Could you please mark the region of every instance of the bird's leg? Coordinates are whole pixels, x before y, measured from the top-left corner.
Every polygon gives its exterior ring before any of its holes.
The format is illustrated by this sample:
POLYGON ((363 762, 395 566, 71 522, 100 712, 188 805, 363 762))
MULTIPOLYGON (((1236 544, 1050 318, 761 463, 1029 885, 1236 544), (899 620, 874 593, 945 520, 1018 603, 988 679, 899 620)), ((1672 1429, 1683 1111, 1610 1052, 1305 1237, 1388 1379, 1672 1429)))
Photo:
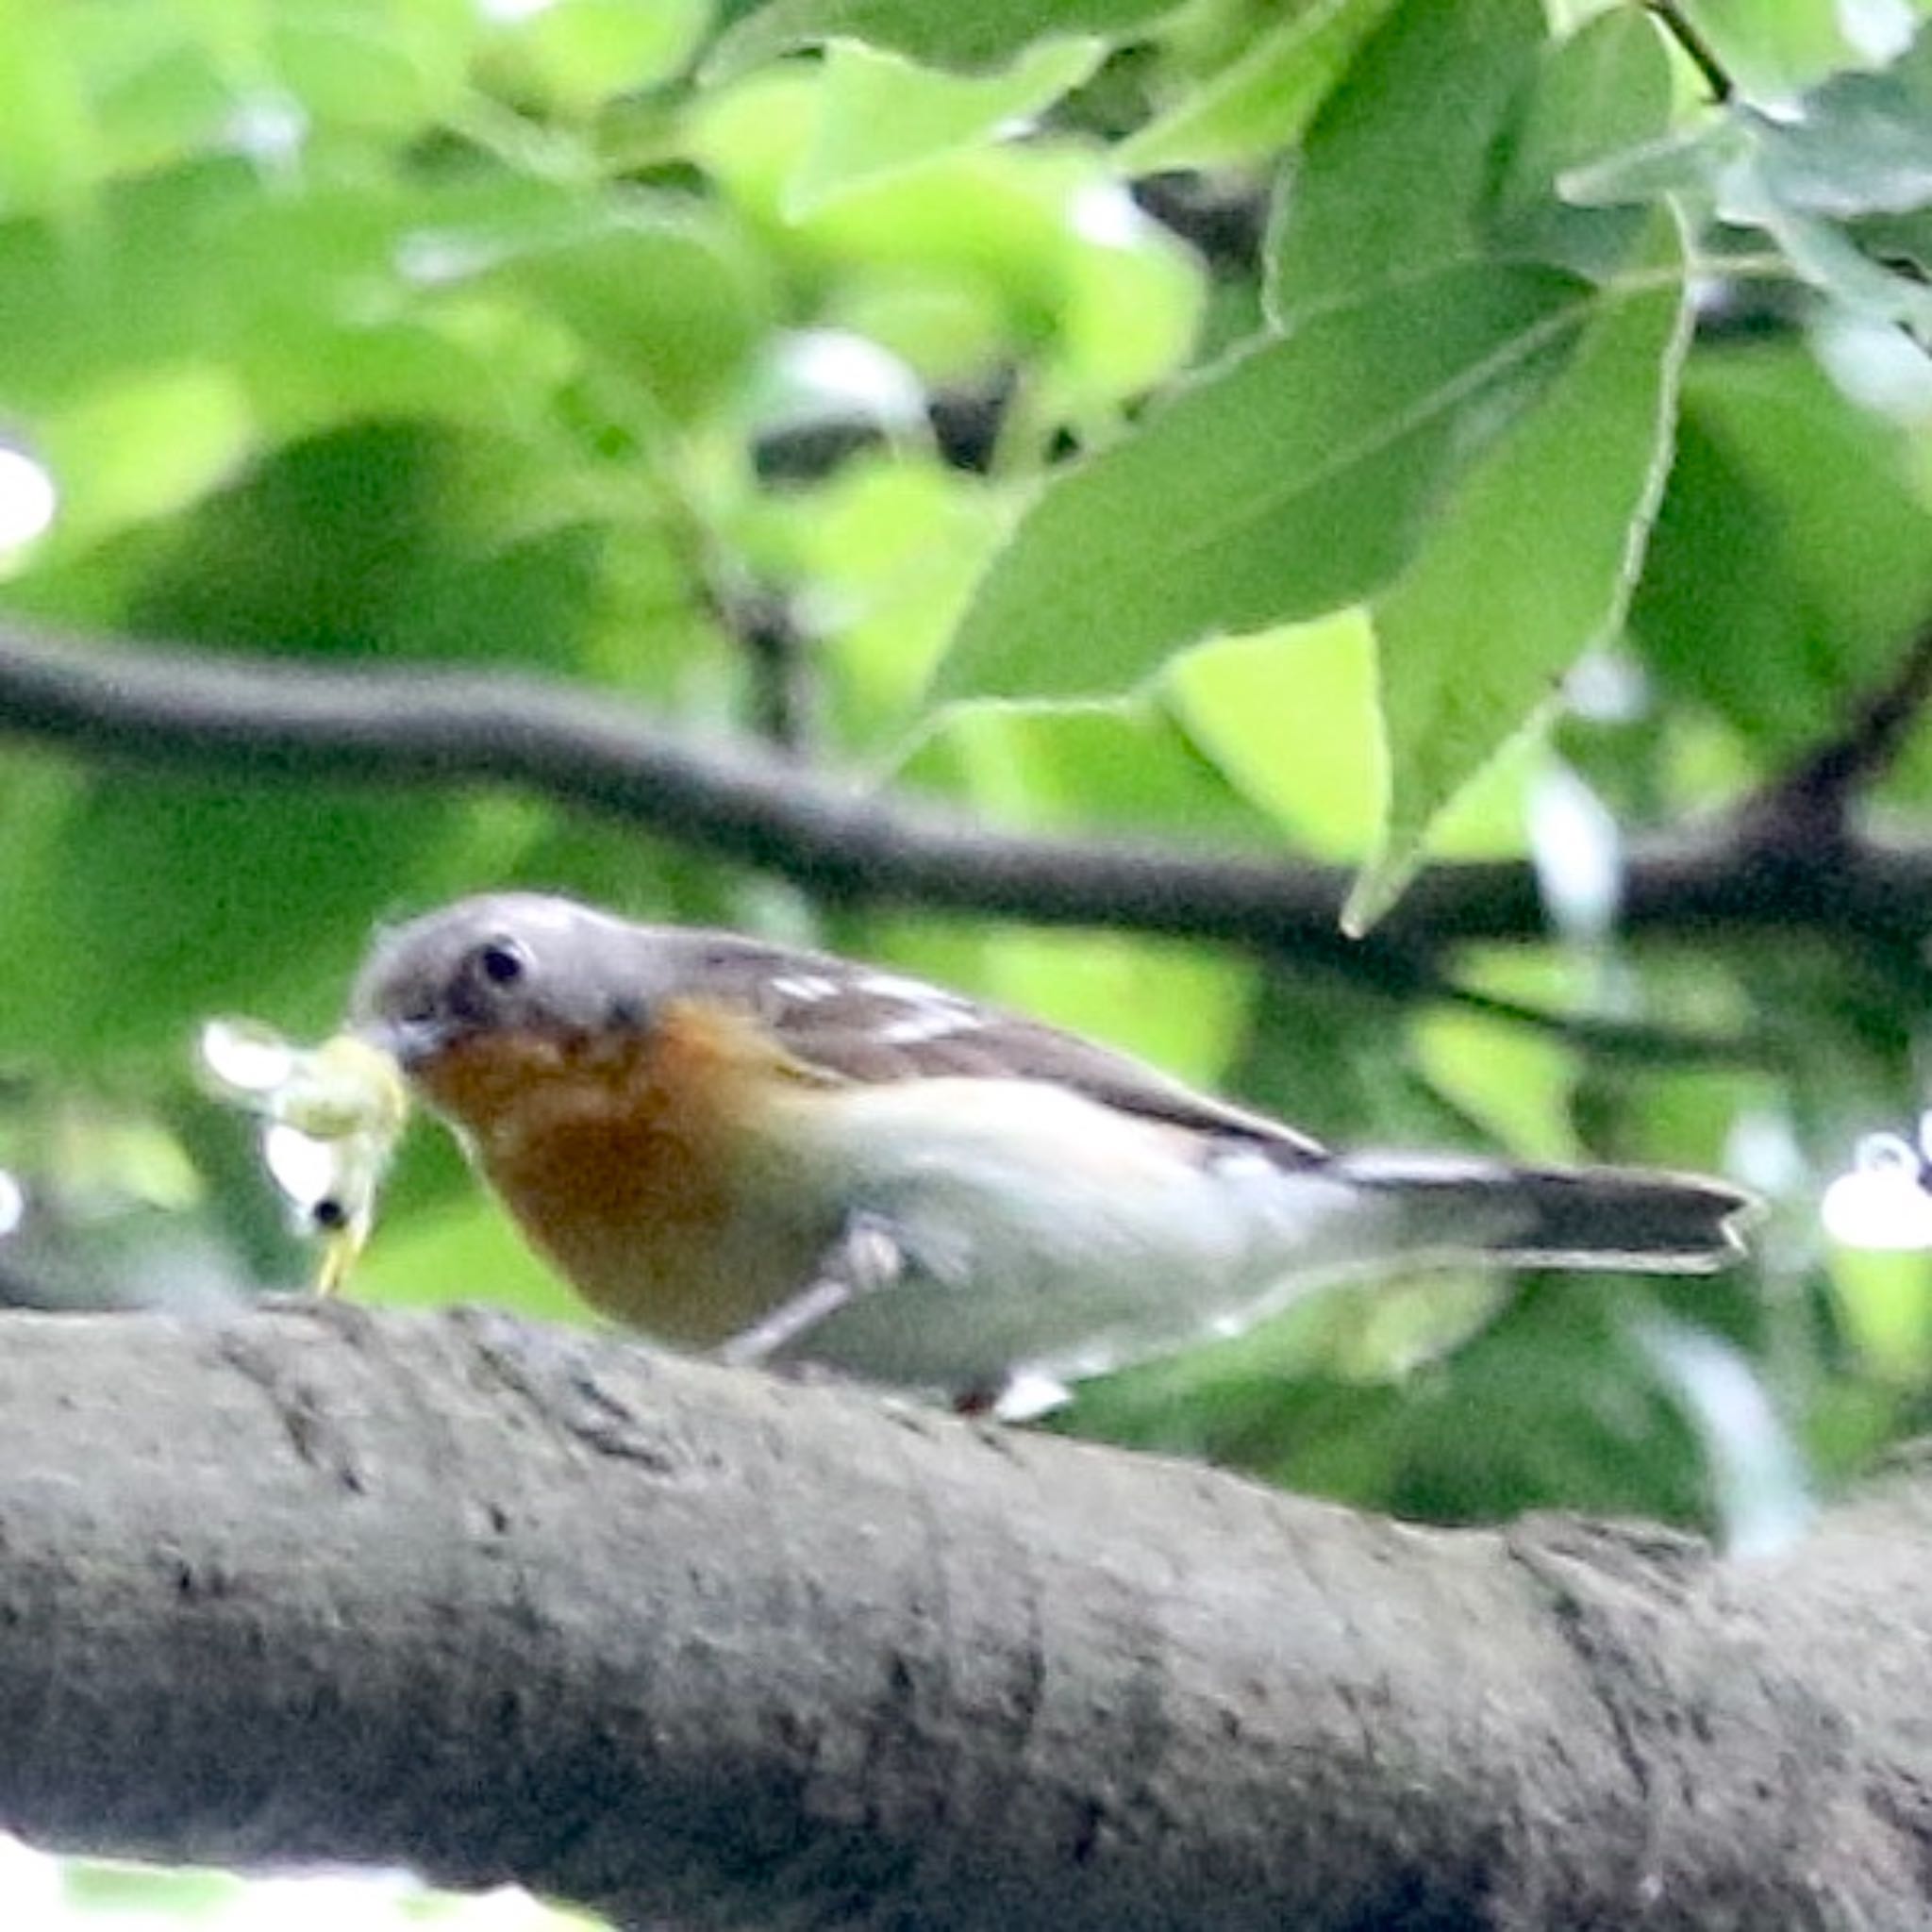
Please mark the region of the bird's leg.
POLYGON ((907 1258, 899 1238, 891 1224, 874 1213, 854 1212, 824 1253, 808 1283, 756 1324, 721 1344, 718 1358, 733 1366, 762 1366, 825 1320, 862 1296, 894 1286, 904 1275, 907 1258))

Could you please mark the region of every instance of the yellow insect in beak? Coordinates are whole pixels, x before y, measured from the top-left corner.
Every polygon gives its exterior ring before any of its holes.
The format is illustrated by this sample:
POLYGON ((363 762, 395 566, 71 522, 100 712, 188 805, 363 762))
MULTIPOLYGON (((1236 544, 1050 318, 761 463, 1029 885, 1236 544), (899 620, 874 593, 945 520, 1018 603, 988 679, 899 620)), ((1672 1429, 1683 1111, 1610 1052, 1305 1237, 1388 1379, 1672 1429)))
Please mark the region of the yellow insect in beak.
POLYGON ((263 1161, 289 1207, 297 1231, 322 1241, 315 1291, 332 1295, 342 1286, 368 1239, 383 1177, 407 1122, 409 1103, 401 1071, 392 1058, 356 1034, 339 1033, 312 1047, 299 1046, 258 1021, 226 1018, 206 1023, 198 1043, 198 1064, 204 1082, 214 1096, 260 1119, 263 1161))

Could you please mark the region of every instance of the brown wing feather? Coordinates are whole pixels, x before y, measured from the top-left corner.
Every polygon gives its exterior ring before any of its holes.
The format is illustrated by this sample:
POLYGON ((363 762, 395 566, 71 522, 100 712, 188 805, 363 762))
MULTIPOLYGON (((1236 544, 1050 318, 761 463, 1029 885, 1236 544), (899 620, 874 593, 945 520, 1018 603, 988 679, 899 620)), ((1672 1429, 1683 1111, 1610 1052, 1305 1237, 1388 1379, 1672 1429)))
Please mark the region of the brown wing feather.
POLYGON ((941 1076, 1019 1077, 1053 1082, 1127 1113, 1254 1143, 1283 1163, 1314 1165, 1328 1158, 1322 1143, 1273 1119, 1201 1093, 1131 1057, 1070 1033, 880 968, 866 967, 830 956, 761 945, 728 934, 703 934, 691 968, 708 994, 753 1012, 789 1053, 807 1065, 853 1082, 871 1084, 941 1076))

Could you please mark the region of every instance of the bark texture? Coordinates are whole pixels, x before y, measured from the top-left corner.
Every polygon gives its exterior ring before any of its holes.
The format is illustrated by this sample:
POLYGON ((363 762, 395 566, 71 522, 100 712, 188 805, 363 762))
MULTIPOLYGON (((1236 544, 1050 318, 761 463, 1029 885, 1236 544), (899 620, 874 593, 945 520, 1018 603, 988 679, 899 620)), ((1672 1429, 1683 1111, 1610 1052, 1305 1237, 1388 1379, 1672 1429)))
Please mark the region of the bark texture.
POLYGON ((290 1307, 195 1324, 154 1316, 0 1317, 0 1820, 44 1844, 168 1859, 403 1861, 458 1886, 515 1879, 642 1925, 992 1927, 1918 1927, 1932 1917, 1932 1475, 1904 1469, 1778 1558, 1729 1564, 1691 1539, 1560 1518, 1451 1534, 1368 1519, 1197 1469, 910 1410, 857 1391, 791 1385, 473 1313, 413 1317, 290 1307))

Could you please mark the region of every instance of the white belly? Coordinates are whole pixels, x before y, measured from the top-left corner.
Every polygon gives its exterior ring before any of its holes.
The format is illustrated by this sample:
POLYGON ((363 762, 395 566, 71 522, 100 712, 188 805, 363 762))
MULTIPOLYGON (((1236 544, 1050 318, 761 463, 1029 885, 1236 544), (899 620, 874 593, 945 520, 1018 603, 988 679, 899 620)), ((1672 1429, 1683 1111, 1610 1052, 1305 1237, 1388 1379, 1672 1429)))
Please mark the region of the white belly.
POLYGON ((874 1377, 951 1391, 995 1388, 1019 1370, 1074 1380, 1257 1319, 1305 1287, 1352 1272, 1376 1241, 1380 1205, 1322 1175, 1288 1173, 1240 1150, 1205 1161, 1197 1135, 1119 1112, 1059 1088, 1028 1082, 939 1079, 847 1091, 839 1095, 840 1142, 819 1151, 849 1183, 854 1205, 895 1232, 908 1265, 899 1284, 858 1298, 812 1328, 784 1353, 874 1377))

